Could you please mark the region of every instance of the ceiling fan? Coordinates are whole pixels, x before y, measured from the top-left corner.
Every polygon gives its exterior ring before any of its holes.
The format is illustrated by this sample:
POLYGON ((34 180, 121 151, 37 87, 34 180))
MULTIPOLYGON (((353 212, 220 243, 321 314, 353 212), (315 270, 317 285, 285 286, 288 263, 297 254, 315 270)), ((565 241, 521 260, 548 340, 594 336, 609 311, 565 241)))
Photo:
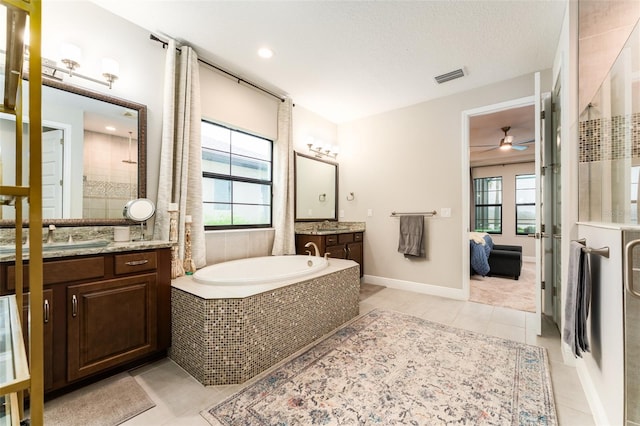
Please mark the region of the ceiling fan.
POLYGON ((499 146, 491 145, 474 145, 473 148, 480 147, 490 147, 489 150, 498 149, 505 151, 511 150, 522 151, 528 148, 525 144, 534 142, 534 139, 514 143, 514 138, 512 135, 508 135, 508 131, 510 130, 510 126, 505 126, 500 129, 504 132, 504 136, 499 142, 499 146))

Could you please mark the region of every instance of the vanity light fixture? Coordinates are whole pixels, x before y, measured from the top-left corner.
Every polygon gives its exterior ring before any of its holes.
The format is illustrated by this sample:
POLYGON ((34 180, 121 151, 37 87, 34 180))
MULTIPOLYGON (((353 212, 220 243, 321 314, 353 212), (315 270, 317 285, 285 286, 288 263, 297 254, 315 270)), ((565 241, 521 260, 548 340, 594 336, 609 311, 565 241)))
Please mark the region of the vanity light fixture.
MULTIPOLYGON (((81 54, 81 50, 78 46, 68 43, 64 43, 61 47, 62 64, 64 64, 64 68, 60 68, 56 66, 47 65, 47 68, 53 68, 53 73, 49 72, 43 74, 61 79, 55 75, 56 70, 66 73, 71 77, 78 77, 100 84, 107 86, 111 89, 114 81, 118 79, 119 70, 119 66, 118 62, 111 58, 104 58, 102 61, 102 75, 104 80, 94 78, 77 73, 76 70, 80 68, 81 54)), ((45 63, 45 57, 42 62, 45 63)))
POLYGON ((69 77, 73 76, 73 72, 80 67, 81 53, 81 49, 77 46, 73 44, 69 43, 63 43, 61 47, 61 54, 62 58, 61 61, 65 66, 68 70, 69 77))
POLYGON ((321 158, 325 156, 336 159, 339 151, 338 147, 334 147, 328 144, 324 144, 321 140, 317 140, 314 142, 312 138, 307 138, 307 144, 309 151, 313 152, 316 158, 321 158))
POLYGON ((119 65, 117 61, 111 58, 102 58, 102 73, 103 77, 107 80, 110 90, 114 81, 118 78, 119 70, 119 65))

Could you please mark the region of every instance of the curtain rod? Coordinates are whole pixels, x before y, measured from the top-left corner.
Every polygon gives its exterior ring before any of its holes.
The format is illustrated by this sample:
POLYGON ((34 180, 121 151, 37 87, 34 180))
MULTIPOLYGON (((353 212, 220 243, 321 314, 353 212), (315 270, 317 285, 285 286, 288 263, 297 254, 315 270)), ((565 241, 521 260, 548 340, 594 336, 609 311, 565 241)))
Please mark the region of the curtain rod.
MULTIPOLYGON (((285 98, 240 77, 216 65, 199 58, 198 57, 198 61, 208 66, 213 68, 218 71, 225 74, 230 77, 234 78, 239 83, 241 82, 247 85, 263 92, 284 102, 285 98)), ((153 34, 150 34, 150 39, 157 42, 162 43, 163 49, 168 46, 168 42, 164 41, 153 34)), ((176 48, 177 52, 181 49, 176 48)))

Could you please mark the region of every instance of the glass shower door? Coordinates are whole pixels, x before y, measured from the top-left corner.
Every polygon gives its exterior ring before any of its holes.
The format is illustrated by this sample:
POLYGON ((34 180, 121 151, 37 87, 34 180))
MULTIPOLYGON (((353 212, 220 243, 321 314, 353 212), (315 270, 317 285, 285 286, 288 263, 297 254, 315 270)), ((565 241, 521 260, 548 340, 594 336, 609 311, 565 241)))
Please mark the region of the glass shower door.
POLYGON ((626 248, 624 265, 625 271, 624 310, 624 340, 625 410, 625 426, 640 426, 640 420, 640 373, 640 231, 624 231, 623 240, 626 248))

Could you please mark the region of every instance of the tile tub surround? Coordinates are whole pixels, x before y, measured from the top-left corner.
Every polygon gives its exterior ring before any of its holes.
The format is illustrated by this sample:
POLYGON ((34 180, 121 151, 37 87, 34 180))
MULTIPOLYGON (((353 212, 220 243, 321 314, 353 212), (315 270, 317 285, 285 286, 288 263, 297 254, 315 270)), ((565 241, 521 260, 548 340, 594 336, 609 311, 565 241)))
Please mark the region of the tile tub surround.
POLYGON ((320 337, 330 332, 359 314, 359 268, 355 262, 332 260, 332 265, 324 270, 326 274, 316 274, 312 277, 274 289, 240 298, 204 298, 184 290, 187 286, 177 286, 175 282, 190 280, 187 276, 174 281, 172 292, 172 345, 168 356, 204 385, 222 385, 243 383, 320 337))

